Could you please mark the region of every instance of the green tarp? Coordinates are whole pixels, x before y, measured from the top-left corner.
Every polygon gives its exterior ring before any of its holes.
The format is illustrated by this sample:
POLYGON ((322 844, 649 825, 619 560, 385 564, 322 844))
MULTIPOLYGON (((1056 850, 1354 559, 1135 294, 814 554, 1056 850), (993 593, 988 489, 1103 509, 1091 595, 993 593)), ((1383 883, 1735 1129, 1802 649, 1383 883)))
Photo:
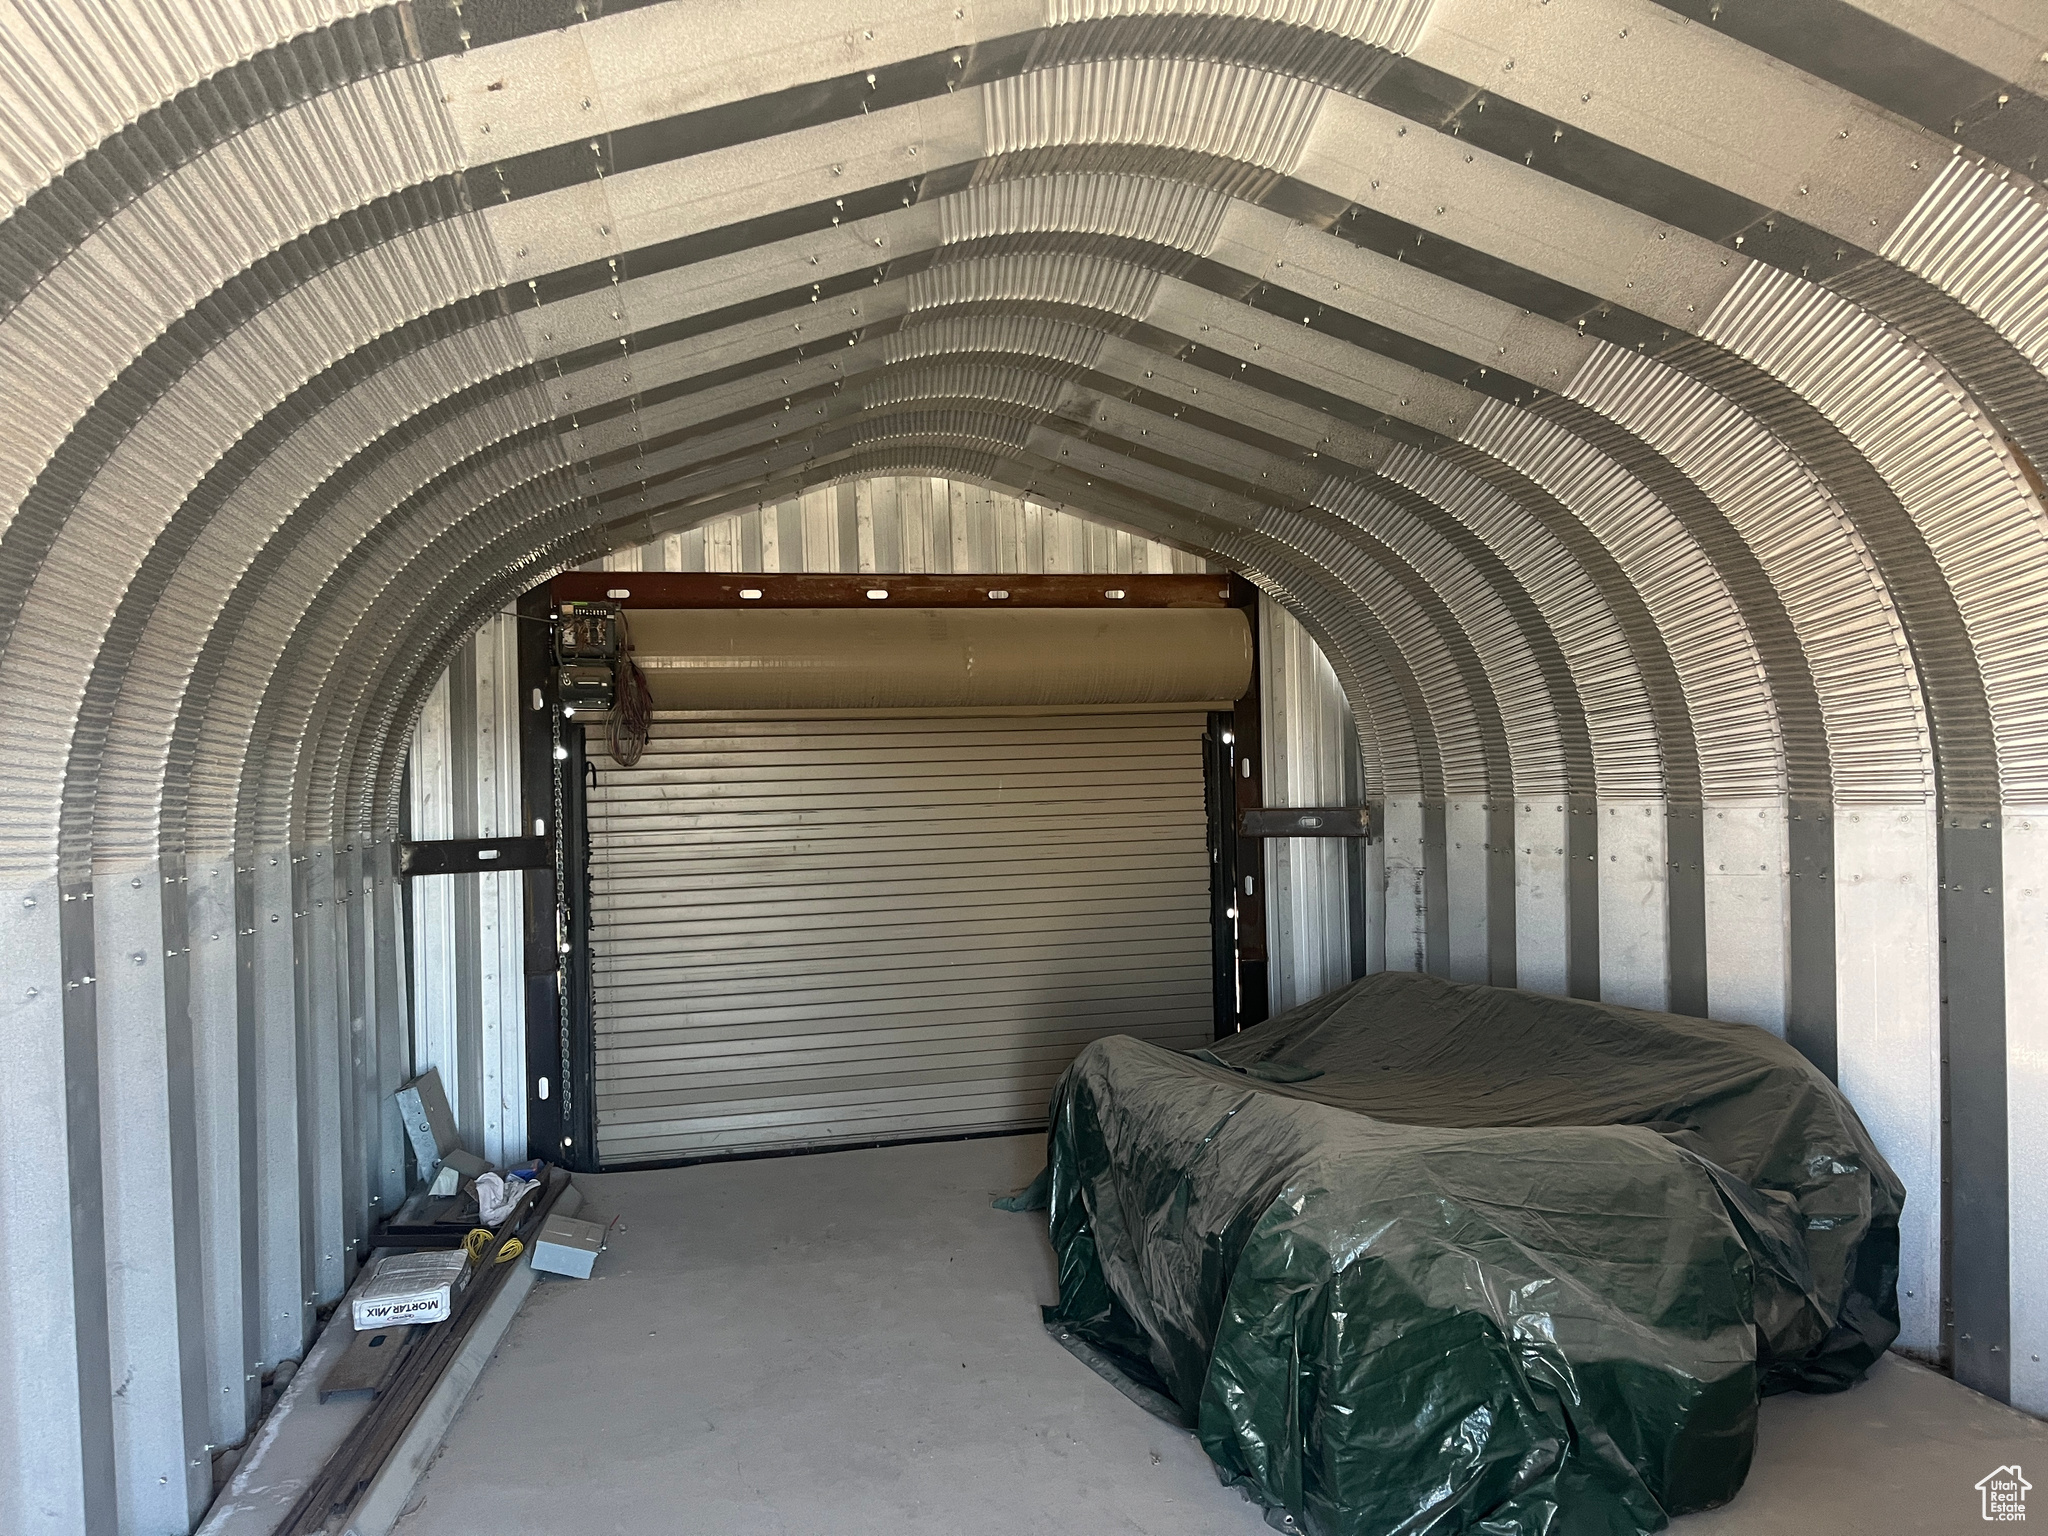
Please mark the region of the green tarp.
POLYGON ((1620 1533, 1658 1530, 1669 1516, 1729 1500, 1748 1472, 1760 1392, 1849 1386, 1896 1336, 1897 1223, 1904 1191, 1843 1096, 1795 1050, 1757 1028, 1383 973, 1191 1055, 1116 1036, 1088 1046, 1055 1090, 1050 1139, 1050 1221, 1061 1289, 1047 1326, 1195 1430, 1224 1477, 1264 1504, 1272 1524, 1321 1536, 1620 1533))

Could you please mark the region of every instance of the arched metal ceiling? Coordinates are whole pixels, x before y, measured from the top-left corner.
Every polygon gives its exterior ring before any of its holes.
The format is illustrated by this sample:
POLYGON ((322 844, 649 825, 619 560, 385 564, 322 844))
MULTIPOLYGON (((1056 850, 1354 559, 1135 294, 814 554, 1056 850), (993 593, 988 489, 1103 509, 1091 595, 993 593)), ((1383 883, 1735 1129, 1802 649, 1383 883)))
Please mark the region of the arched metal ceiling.
MULTIPOLYGON (((1629 969, 1602 948, 1636 889, 1599 858, 1600 811, 1656 806, 1666 925, 1643 954, 1658 996, 1696 1008, 1756 937, 1788 972, 1780 1025, 1832 1068, 1919 1173, 1939 1167, 1942 1055, 1984 1126, 1950 1142, 1961 1244, 1949 1278, 1965 1376, 2048 1403, 2048 1376, 2016 1362, 2005 1159, 2048 1143, 2005 1112, 2043 1043, 2023 961, 2048 783, 2048 204, 2032 178, 2048 135, 2048 15, 2020 0, 1668 0, 1096 0, 698 4, 121 0, 74 9, 13 0, 0 30, 0 392, 0 863, 25 902, 10 960, 35 1061, 10 1090, 69 1157, 41 1188, 83 1215, 53 1248, 79 1328, 67 1454, 82 1467, 143 1455, 98 1399, 138 1297, 92 1279, 135 1156, 191 1147, 191 1105, 150 1089, 137 1148, 102 1135, 130 1106, 106 1061, 179 1064, 182 947, 151 908, 112 920, 104 892, 309 863, 390 838, 410 724, 453 647, 511 594, 604 550, 834 479, 923 468, 1058 499, 1244 568, 1290 605, 1323 643, 1362 720, 1369 793, 1415 818, 1431 870, 1448 860, 1443 805, 1485 805, 1503 855, 1579 891, 1568 980, 1583 990, 1629 969), (163 942, 169 1024, 124 1043, 91 988, 134 921, 163 942), (1775 817, 1788 885, 1753 911, 1712 876, 1728 815, 1775 817)), ((327 1295, 365 1212, 361 1172, 307 1178, 303 1234, 249 1239, 327 1295)), ((1936 1347, 1940 1215, 1930 1189, 1907 1253, 1909 1338, 1936 1347)), ((302 1060, 284 1071, 310 1158, 339 1078, 302 1060)), ((327 1003, 271 1000, 257 977, 251 1031, 283 1006, 313 1055, 327 1003)), ((346 966, 300 923, 290 966, 346 966)))

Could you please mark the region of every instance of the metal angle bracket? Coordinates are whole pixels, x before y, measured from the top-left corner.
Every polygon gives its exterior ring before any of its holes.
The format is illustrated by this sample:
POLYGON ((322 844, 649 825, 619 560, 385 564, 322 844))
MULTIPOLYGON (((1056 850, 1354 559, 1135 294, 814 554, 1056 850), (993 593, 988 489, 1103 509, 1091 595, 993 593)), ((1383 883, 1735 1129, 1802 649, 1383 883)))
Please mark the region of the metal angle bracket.
POLYGON ((546 869, 552 867, 552 839, 548 837, 518 837, 514 838, 401 841, 394 844, 395 873, 403 879, 432 875, 486 873, 508 870, 546 869))
POLYGON ((1242 812, 1239 833, 1245 838, 1372 838, 1381 835, 1372 822, 1373 812, 1368 808, 1337 807, 1333 808, 1252 808, 1242 812))

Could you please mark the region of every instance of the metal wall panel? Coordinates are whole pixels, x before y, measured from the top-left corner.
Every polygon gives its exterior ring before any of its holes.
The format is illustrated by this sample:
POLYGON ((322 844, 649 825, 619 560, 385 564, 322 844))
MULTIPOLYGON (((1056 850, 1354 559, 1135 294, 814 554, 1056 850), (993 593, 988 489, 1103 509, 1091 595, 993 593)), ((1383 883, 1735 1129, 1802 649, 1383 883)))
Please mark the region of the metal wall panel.
POLYGON ((644 758, 626 770, 599 756, 589 803, 599 1146, 606 1164, 1041 1124, 1055 1078, 1088 1040, 1114 1032, 1188 1049, 1212 1037, 1210 887, 1200 713, 658 721, 644 758))
POLYGON ((602 569, 783 573, 1198 574, 1209 568, 1201 558, 1174 547, 1044 503, 964 481, 908 475, 884 476, 819 489, 720 518, 645 545, 627 547, 603 558, 602 569))
MULTIPOLYGON (((410 881, 412 906, 413 1070, 439 1069, 465 1146, 503 1167, 527 1156, 524 992, 520 918, 524 875, 515 872, 421 877, 410 881)), ((501 613, 489 619, 435 684, 413 730, 409 782, 412 836, 417 840, 520 834, 516 617, 501 613)))
MULTIPOLYGON (((1264 799, 1271 806, 1356 806, 1364 803, 1356 723, 1335 672, 1311 636, 1276 602, 1259 605, 1264 799)), ((1263 875, 1267 899, 1270 1007, 1274 1013, 1312 999, 1366 972, 1365 929, 1367 914, 1362 839, 1266 839, 1263 875)))

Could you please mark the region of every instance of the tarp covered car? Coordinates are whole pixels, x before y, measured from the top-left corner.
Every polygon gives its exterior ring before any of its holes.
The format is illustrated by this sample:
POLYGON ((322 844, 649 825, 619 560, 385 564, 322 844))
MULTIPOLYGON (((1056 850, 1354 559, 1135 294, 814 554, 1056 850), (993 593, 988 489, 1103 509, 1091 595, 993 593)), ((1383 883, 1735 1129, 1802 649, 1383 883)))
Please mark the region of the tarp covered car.
POLYGON ((1273 1524, 1326 1536, 1637 1532, 1734 1496, 1751 1463, 1759 1393, 1849 1386, 1896 1336, 1898 1219, 1905 1192, 1842 1094, 1794 1049, 1758 1028, 1382 973, 1192 1055, 1117 1036, 1088 1046, 1061 1081, 1052 1104, 1050 1218, 1061 1289, 1046 1322, 1071 1345, 1171 1403, 1228 1480, 1262 1501, 1273 1524))

